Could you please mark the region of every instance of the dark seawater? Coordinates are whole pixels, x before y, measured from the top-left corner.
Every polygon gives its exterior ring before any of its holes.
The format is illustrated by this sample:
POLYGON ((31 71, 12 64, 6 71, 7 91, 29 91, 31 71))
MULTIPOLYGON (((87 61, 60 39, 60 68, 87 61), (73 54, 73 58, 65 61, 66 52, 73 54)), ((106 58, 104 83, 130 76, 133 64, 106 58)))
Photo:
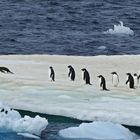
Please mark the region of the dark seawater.
POLYGON ((0 3, 0 54, 51 54, 74 55, 100 55, 104 54, 106 55, 129 54, 140 54, 140 0, 115 0, 117 1, 109 0, 1 0, 0 3), (120 36, 116 35, 103 34, 103 32, 113 27, 114 24, 118 24, 120 20, 123 21, 124 25, 131 28, 135 33, 133 36, 129 35, 120 36))
MULTIPOLYGON (((83 122, 90 122, 88 121, 82 121, 75 119, 70 118, 61 116, 49 115, 40 113, 36 113, 28 111, 18 110, 22 116, 27 115, 32 116, 30 117, 35 117, 36 115, 40 115, 39 116, 47 118, 49 123, 45 130, 43 131, 42 132, 40 140, 94 140, 92 139, 74 139, 64 138, 60 137, 58 133, 60 131, 58 130, 64 129, 69 127, 73 127, 78 126, 83 122)), ((19 136, 15 133, 0 133, 0 140, 36 140, 32 138, 22 137, 24 136, 19 136)), ((136 133, 134 134, 140 135, 140 127, 129 126, 125 126, 127 129, 128 127, 130 131, 136 133)), ((139 136, 136 138, 140 138, 139 136)))

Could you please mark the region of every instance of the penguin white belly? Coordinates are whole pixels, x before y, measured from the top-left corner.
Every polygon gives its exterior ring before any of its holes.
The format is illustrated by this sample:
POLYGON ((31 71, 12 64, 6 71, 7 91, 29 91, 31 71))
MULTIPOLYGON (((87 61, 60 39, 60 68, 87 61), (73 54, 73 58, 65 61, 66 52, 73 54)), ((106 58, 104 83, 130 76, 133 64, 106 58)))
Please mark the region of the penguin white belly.
POLYGON ((70 73, 69 78, 71 81, 71 77, 72 73, 70 73))
POLYGON ((82 79, 84 79, 84 72, 82 70, 82 79))
POLYGON ((99 88, 101 83, 101 78, 99 78, 99 88))
POLYGON ((50 68, 48 72, 49 76, 50 81, 51 80, 50 73, 51 75, 51 71, 50 68))
POLYGON ((119 83, 118 76, 117 75, 113 75, 113 86, 116 87, 117 87, 119 83))
POLYGON ((134 87, 137 87, 138 83, 138 81, 137 76, 132 77, 134 78, 134 87))

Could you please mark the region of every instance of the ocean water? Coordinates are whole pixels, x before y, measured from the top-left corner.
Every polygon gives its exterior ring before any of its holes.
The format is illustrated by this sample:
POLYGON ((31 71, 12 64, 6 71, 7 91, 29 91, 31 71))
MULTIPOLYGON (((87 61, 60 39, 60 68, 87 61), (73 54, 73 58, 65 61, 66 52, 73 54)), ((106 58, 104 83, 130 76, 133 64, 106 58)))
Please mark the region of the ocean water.
POLYGON ((134 54, 140 54, 140 1, 138 0, 119 0, 115 1, 109 0, 47 0, 1 0, 0 3, 0 54, 54 54, 77 55, 101 55, 134 54), (103 32, 113 28, 113 26, 119 24, 119 21, 123 21, 124 25, 128 27, 134 31, 134 35, 119 35, 105 34, 103 32))

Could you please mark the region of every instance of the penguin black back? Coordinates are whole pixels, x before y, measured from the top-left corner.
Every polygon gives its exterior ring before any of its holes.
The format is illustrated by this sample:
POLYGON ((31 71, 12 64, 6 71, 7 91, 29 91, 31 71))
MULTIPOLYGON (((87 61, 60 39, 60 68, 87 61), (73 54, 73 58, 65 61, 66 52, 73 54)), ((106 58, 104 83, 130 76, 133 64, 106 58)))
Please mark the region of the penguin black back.
POLYGON ((50 66, 50 77, 52 81, 55 81, 55 73, 52 66, 50 66))
POLYGON ((83 80, 85 80, 86 84, 92 85, 90 82, 90 76, 88 71, 84 68, 82 69, 80 69, 84 72, 83 75, 83 80))
POLYGON ((0 71, 3 73, 9 73, 14 74, 14 73, 10 71, 7 67, 0 67, 0 71))
POLYGON ((109 91, 106 87, 106 82, 105 78, 101 75, 97 76, 101 79, 100 84, 100 88, 101 86, 103 90, 109 91))
POLYGON ((129 81, 129 86, 130 88, 134 88, 134 79, 132 75, 130 74, 132 73, 126 73, 127 76, 128 74, 128 80, 126 81, 126 85, 129 81))
POLYGON ((70 77, 73 82, 75 79, 75 72, 74 68, 70 65, 68 66, 69 70, 68 77, 70 77))

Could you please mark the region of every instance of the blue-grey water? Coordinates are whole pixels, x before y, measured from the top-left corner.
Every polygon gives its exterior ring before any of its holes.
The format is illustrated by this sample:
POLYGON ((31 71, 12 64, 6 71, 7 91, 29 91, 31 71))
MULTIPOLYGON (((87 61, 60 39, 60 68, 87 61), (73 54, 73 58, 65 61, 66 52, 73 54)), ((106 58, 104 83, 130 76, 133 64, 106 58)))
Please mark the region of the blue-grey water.
POLYGON ((74 0, 1 0, 0 3, 0 54, 54 54, 77 55, 101 55, 134 54, 140 54, 140 0, 74 0), (114 24, 118 24, 120 20, 123 21, 124 25, 131 28, 134 32, 134 35, 123 35, 125 36, 103 34, 103 32, 113 27, 114 24))

